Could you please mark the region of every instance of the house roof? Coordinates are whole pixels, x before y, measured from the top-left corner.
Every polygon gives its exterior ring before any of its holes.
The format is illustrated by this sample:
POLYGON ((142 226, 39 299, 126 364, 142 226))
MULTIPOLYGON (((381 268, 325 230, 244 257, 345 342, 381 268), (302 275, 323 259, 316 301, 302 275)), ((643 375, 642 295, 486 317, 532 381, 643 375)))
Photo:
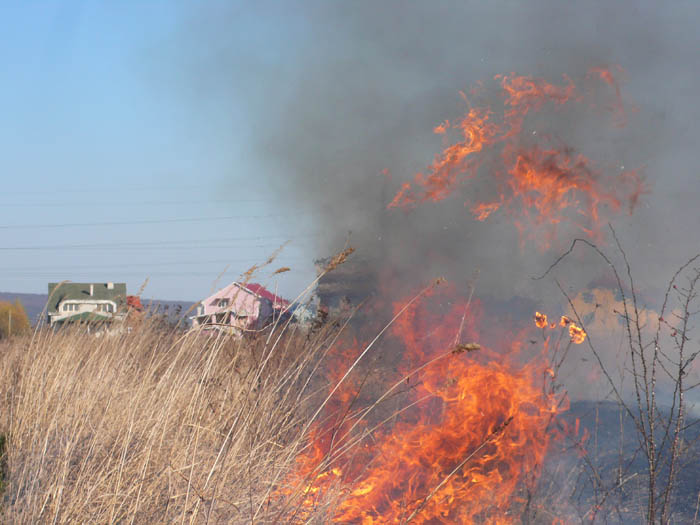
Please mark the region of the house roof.
POLYGON ((108 289, 108 283, 74 283, 64 282, 62 283, 49 283, 48 288, 49 297, 47 307, 48 314, 58 312, 58 307, 61 302, 67 300, 109 300, 117 303, 118 308, 123 307, 126 303, 126 283, 113 283, 113 289, 108 289), (93 294, 90 296, 90 286, 93 285, 93 294))
POLYGON ((291 303, 289 301, 274 294, 268 290, 263 286, 259 284, 253 283, 249 283, 247 284, 241 284, 241 286, 245 288, 251 292, 259 296, 269 300, 275 305, 286 307, 291 303))

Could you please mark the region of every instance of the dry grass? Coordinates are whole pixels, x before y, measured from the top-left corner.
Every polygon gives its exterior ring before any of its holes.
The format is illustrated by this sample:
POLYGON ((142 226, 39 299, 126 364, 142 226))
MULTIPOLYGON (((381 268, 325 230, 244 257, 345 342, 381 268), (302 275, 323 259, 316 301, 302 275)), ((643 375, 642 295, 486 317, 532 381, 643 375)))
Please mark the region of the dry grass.
POLYGON ((79 330, 41 331, 32 338, 17 338, 0 346, 0 433, 7 436, 6 481, 1 510, 4 523, 274 523, 283 521, 285 509, 293 508, 300 491, 282 489, 286 496, 280 498, 280 487, 304 442, 304 423, 314 408, 314 369, 334 334, 322 330, 309 337, 292 328, 271 337, 240 341, 228 337, 208 338, 195 333, 165 332, 156 325, 146 322, 130 334, 96 337, 79 330))

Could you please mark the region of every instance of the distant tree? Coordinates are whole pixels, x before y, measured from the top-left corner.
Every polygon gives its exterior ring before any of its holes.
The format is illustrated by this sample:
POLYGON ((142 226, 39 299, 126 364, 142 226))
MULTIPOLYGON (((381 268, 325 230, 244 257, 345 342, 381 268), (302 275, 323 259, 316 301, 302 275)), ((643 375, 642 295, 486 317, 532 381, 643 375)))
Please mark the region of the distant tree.
POLYGON ((9 302, 0 301, 0 339, 9 337, 15 335, 21 335, 29 333, 31 329, 30 321, 21 302, 17 299, 14 304, 9 302))

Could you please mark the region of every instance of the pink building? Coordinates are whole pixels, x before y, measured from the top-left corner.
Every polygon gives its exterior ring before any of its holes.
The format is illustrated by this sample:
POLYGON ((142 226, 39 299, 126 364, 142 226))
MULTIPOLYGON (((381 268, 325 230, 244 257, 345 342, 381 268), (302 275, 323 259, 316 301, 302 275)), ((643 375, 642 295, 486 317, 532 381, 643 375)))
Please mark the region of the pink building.
POLYGON ((281 317, 291 315, 288 310, 290 305, 288 301, 274 294, 259 284, 246 284, 234 282, 200 302, 196 314, 190 318, 194 327, 202 326, 207 328, 229 330, 235 333, 241 334, 248 331, 252 332, 263 328, 281 317))

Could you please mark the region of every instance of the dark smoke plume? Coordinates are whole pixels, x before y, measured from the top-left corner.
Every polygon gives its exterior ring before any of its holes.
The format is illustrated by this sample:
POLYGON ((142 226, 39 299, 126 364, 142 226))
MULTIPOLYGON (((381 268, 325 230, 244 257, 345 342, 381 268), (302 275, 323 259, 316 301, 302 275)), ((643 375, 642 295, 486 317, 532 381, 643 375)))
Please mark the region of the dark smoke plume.
MULTIPOLYGON (((564 74, 581 79, 589 68, 618 63, 626 72, 621 94, 628 105, 627 125, 622 131, 583 111, 542 125, 556 137, 600 163, 601 170, 643 169, 652 191, 631 215, 614 216, 614 223, 646 281, 655 286, 698 245, 700 234, 675 225, 697 224, 700 212, 694 204, 699 190, 691 143, 698 134, 697 105, 694 98, 699 72, 695 30, 698 8, 689 2, 668 7, 652 2, 594 2, 567 4, 555 1, 503 2, 304 1, 198 9, 182 29, 176 47, 183 57, 192 97, 206 98, 213 107, 240 107, 250 122, 250 157, 281 206, 310 212, 323 233, 314 256, 327 255, 343 247, 348 231, 359 254, 413 284, 441 275, 462 281, 479 267, 481 288, 505 297, 535 291, 527 277, 543 270, 556 255, 519 247, 517 233, 503 215, 479 224, 464 207, 464 193, 434 205, 429 203, 409 213, 385 209, 400 184, 424 168, 441 148, 441 140, 431 132, 436 124, 462 115, 465 107, 458 93, 501 73, 527 74, 558 82, 564 74)), ((565 275, 572 287, 583 286, 602 270, 590 270, 584 257, 565 275)), ((564 232, 559 250, 571 241, 571 232, 564 232)), ((486 191, 470 186, 467 191, 486 191)))

